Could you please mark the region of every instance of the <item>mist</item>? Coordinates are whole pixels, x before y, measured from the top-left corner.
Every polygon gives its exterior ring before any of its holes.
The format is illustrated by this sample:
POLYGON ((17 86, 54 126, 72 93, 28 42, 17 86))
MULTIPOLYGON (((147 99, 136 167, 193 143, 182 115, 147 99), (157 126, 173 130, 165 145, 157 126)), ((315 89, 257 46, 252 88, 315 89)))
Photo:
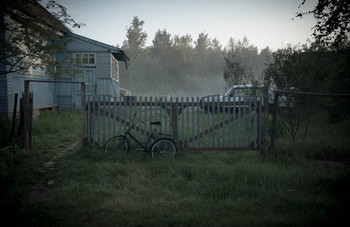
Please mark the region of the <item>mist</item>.
POLYGON ((151 96, 198 97, 216 94, 222 94, 226 92, 231 85, 228 81, 224 79, 224 71, 227 70, 227 65, 232 61, 241 66, 244 70, 244 76, 232 73, 232 77, 241 78, 236 82, 245 84, 255 82, 262 82, 264 67, 272 53, 268 48, 264 49, 259 52, 257 47, 249 43, 248 38, 245 37, 241 40, 235 40, 231 38, 228 44, 224 48, 217 39, 210 38, 209 34, 201 33, 195 40, 188 34, 182 36, 178 35, 173 36, 165 30, 158 30, 154 36, 151 46, 146 46, 146 42, 148 35, 142 29, 144 22, 135 17, 127 31, 126 39, 121 47, 130 58, 127 69, 121 65, 120 70, 120 87, 127 89, 135 96, 151 96))

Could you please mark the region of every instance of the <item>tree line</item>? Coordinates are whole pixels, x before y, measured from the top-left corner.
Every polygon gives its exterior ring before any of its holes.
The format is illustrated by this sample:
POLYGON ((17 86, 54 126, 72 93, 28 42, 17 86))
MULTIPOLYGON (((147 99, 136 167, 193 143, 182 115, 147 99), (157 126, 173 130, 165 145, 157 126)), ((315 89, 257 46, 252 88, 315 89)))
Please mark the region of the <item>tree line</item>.
POLYGON ((126 32, 126 39, 121 47, 130 58, 129 66, 127 70, 121 67, 120 76, 120 83, 121 87, 126 88, 136 95, 161 95, 184 96, 199 96, 222 93, 229 87, 235 84, 258 82, 262 82, 263 78, 262 74, 268 58, 272 55, 272 51, 268 47, 260 51, 257 47, 249 43, 248 39, 245 37, 241 40, 230 39, 227 46, 224 48, 216 38, 211 39, 207 33, 200 33, 195 40, 190 34, 182 35, 172 35, 164 29, 156 32, 152 41, 152 45, 146 47, 146 41, 149 35, 142 29, 145 22, 136 17, 134 17, 126 32))

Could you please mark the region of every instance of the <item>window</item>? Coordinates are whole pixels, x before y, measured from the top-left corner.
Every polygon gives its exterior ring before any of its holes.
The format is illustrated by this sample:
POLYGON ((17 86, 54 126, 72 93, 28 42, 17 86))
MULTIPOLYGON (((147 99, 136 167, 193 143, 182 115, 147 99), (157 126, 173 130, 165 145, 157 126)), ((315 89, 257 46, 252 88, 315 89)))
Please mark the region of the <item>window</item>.
POLYGON ((117 82, 119 82, 119 67, 118 60, 112 55, 111 54, 112 58, 112 79, 113 79, 117 82))
POLYGON ((94 66, 95 64, 95 54, 81 53, 77 54, 75 54, 76 64, 86 66, 94 66))

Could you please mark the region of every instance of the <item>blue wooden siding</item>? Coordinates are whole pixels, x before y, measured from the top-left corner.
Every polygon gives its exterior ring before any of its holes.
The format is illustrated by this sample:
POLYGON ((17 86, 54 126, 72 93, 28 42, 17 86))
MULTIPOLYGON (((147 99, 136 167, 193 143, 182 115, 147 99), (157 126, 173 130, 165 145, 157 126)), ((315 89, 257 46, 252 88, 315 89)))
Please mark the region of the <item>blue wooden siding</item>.
MULTIPOLYGON (((19 75, 11 73, 12 74, 2 75, 0 78, 1 89, 0 96, 1 103, 0 108, 1 108, 1 112, 6 113, 12 112, 14 103, 14 98, 16 93, 18 93, 20 98, 24 90, 24 80, 53 80, 46 77, 33 76, 29 76, 19 75)), ((33 93, 34 108, 40 108, 48 106, 55 105, 55 97, 53 92, 55 89, 54 85, 50 83, 42 83, 34 82, 30 84, 30 92, 34 92, 33 93)), ((18 98, 17 108, 19 111, 19 100, 18 98)))
MULTIPOLYGON (((72 106, 72 84, 68 83, 56 83, 55 86, 55 90, 56 100, 57 106, 58 104, 60 108, 71 108, 72 106)), ((62 79, 58 81, 71 82, 72 82, 72 79, 70 78, 66 79, 62 79)))
MULTIPOLYGON (((0 112, 8 113, 12 111, 15 93, 21 95, 24 90, 24 81, 29 79, 38 80, 66 81, 77 82, 88 82, 88 88, 87 95, 98 95, 119 96, 119 81, 113 80, 113 76, 118 79, 120 77, 114 75, 119 72, 114 72, 117 64, 112 53, 118 53, 119 49, 115 47, 74 34, 69 34, 67 37, 72 41, 67 44, 68 53, 61 53, 57 55, 58 59, 65 54, 69 54, 74 57, 74 53, 91 53, 95 54, 95 59, 96 65, 87 67, 81 67, 82 72, 82 76, 71 77, 70 75, 61 75, 61 79, 56 79, 48 77, 43 69, 32 70, 32 75, 26 75, 8 74, 0 76, 0 112)), ((34 94, 34 108, 38 108, 53 105, 58 105, 62 108, 69 108, 74 107, 79 109, 81 105, 81 89, 80 84, 76 84, 60 83, 56 84, 50 83, 30 83, 31 90, 34 94)))
MULTIPOLYGON (((89 83, 88 88, 88 95, 92 94, 95 95, 100 95, 119 96, 119 81, 113 80, 113 73, 117 73, 112 69, 117 67, 116 64, 117 64, 111 52, 117 52, 119 50, 115 47, 98 42, 75 34, 72 34, 68 36, 71 40, 67 47, 71 52, 72 56, 76 53, 91 53, 95 54, 96 60, 95 58, 96 65, 93 67, 84 67, 78 68, 83 71, 84 78, 75 77, 72 81, 80 82, 84 81, 89 83), (91 71, 93 78, 86 75, 91 75, 91 71)), ((76 92, 80 89, 75 89, 77 90, 72 91, 72 102, 74 106, 79 106, 80 100, 79 96, 81 95, 76 92)), ((119 75, 114 77, 119 78, 119 75)))
POLYGON ((9 98, 8 85, 8 81, 9 79, 7 75, 0 75, 0 114, 5 113, 3 114, 10 112, 9 109, 9 98))

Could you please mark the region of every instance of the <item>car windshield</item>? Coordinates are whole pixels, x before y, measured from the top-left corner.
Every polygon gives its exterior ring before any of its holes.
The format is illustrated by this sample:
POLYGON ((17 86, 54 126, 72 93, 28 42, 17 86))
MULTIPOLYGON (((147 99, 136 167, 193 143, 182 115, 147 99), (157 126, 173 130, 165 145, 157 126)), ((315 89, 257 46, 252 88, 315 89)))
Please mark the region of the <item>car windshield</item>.
POLYGON ((224 96, 232 96, 243 95, 247 95, 249 93, 249 89, 253 86, 249 85, 237 85, 232 87, 226 92, 224 96))
POLYGON ((230 92, 236 87, 231 87, 225 94, 224 96, 228 96, 232 93, 230 92))
POLYGON ((225 93, 224 97, 225 96, 237 96, 254 95, 261 95, 262 91, 260 86, 255 87, 252 85, 236 85, 232 87, 225 93), (259 89, 256 89, 257 88, 259 89))

